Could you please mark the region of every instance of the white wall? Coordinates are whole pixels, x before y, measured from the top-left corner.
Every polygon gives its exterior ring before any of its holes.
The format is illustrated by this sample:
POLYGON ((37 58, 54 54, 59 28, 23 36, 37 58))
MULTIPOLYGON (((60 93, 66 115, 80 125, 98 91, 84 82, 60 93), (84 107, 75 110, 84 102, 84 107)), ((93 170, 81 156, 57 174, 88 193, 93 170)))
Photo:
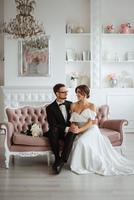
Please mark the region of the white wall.
POLYGON ((122 23, 128 22, 133 24, 134 26, 134 1, 132 0, 101 0, 101 15, 102 23, 108 25, 106 24, 111 24, 111 23, 115 25, 115 27, 122 23))

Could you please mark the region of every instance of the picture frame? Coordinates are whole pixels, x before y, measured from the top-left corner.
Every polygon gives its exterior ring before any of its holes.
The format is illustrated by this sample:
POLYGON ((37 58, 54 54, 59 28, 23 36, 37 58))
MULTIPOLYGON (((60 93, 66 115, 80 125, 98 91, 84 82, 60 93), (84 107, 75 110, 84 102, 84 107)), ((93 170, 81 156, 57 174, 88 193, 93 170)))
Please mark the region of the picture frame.
POLYGON ((30 77, 34 77, 43 76, 45 77, 50 76, 50 37, 44 35, 44 36, 32 38, 28 40, 25 40, 19 41, 19 65, 18 72, 19 76, 30 77))

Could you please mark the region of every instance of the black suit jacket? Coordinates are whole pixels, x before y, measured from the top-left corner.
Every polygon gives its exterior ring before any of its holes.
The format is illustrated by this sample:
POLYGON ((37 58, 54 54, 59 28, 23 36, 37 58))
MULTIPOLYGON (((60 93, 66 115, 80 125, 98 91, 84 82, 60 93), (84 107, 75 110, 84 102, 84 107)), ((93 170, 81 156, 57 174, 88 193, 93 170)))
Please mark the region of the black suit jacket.
POLYGON ((59 131, 65 132, 65 128, 70 125, 70 106, 72 102, 71 101, 67 101, 66 99, 65 104, 65 105, 67 112, 67 121, 65 121, 61 111, 58 104, 57 105, 56 99, 55 101, 47 106, 46 110, 47 114, 47 118, 49 126, 49 129, 50 131, 54 129, 52 128, 58 128, 61 130, 59 131))

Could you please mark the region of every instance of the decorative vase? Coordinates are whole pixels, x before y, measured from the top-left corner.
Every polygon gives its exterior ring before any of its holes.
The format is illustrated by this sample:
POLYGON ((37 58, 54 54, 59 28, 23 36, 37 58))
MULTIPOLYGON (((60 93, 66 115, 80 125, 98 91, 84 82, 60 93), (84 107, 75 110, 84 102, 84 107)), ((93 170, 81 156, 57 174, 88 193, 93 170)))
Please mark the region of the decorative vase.
POLYGON ((116 87, 118 83, 117 79, 111 79, 110 81, 110 85, 112 88, 116 87))

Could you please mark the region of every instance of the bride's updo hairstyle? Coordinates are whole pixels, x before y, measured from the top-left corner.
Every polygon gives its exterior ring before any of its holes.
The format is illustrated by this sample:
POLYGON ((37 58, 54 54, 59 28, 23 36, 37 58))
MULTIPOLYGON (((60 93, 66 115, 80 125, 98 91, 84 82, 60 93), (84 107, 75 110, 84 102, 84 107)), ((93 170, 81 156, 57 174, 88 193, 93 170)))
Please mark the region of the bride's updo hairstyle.
POLYGON ((90 95, 90 90, 88 86, 86 85, 80 85, 75 88, 75 93, 79 92, 82 96, 86 96, 88 99, 90 95))

